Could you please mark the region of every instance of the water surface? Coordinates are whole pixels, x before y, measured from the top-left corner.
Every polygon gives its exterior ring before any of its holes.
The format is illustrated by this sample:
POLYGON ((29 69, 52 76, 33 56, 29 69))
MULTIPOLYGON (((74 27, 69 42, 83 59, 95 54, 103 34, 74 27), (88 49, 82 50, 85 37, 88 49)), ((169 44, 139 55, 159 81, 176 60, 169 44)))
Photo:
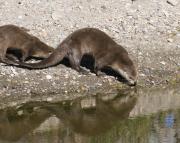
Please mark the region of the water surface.
POLYGON ((120 91, 118 94, 110 93, 102 95, 92 96, 88 96, 85 98, 54 103, 42 102, 30 102, 18 106, 6 108, 0 110, 0 143, 78 143, 176 143, 180 142, 180 91, 178 87, 174 87, 170 88, 150 89, 145 89, 120 91))

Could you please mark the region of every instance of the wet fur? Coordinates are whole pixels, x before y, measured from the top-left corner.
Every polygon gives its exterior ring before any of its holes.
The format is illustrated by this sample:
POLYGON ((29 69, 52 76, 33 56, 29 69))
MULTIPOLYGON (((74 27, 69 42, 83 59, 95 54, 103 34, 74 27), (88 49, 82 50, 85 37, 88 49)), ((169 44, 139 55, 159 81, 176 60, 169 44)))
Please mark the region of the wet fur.
POLYGON ((45 59, 38 63, 28 64, 24 63, 20 63, 21 66, 27 67, 31 69, 40 69, 49 67, 57 64, 64 58, 68 58, 71 66, 74 69, 80 72, 84 72, 84 70, 80 67, 80 63, 83 56, 86 55, 90 55, 94 58, 94 62, 95 61, 93 70, 96 75, 99 75, 99 71, 103 68, 106 67, 110 67, 114 70, 121 74, 128 82, 130 85, 134 85, 136 81, 137 75, 135 66, 131 59, 129 58, 128 53, 123 47, 119 45, 110 37, 108 35, 101 31, 97 29, 93 28, 85 28, 76 31, 69 35, 55 50, 47 59, 45 59))
POLYGON ((18 56, 13 54, 10 52, 7 51, 17 51, 21 53, 21 59, 20 59, 23 63, 27 58, 32 57, 37 57, 46 58, 52 53, 54 49, 51 47, 42 42, 37 38, 27 33, 28 30, 27 29, 23 27, 19 27, 14 25, 3 25, 5 26, 0 26, 0 62, 11 64, 13 63, 13 60, 17 60, 18 56))

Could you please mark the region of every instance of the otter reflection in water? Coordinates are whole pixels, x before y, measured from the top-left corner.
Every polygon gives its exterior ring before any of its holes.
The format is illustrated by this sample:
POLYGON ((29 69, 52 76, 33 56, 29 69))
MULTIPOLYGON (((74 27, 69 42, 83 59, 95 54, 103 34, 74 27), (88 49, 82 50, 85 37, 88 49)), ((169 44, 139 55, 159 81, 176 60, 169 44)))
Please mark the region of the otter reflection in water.
POLYGON ((116 96, 112 99, 106 99, 107 96, 99 96, 91 97, 70 101, 55 103, 44 103, 40 102, 30 103, 23 104, 20 108, 8 108, 0 111, 0 140, 14 141, 18 141, 22 138, 26 138, 28 134, 32 132, 40 126, 44 122, 51 117, 56 116, 61 124, 58 124, 58 136, 59 140, 63 141, 67 139, 72 141, 69 142, 74 142, 74 136, 69 134, 65 134, 67 128, 73 134, 77 133, 88 136, 93 136, 104 132, 110 129, 117 121, 125 119, 129 117, 129 114, 135 105, 136 101, 136 97, 130 96, 120 95, 122 96, 116 96))
POLYGON ((116 122, 120 120, 127 119, 129 116, 130 111, 132 110, 135 105, 136 101, 136 97, 126 96, 119 96, 112 100, 106 101, 102 100, 104 99, 90 97, 89 99, 85 99, 80 100, 77 102, 72 103, 71 102, 72 106, 69 110, 66 105, 64 105, 64 109, 61 104, 55 106, 48 109, 60 119, 68 126, 78 133, 88 135, 96 135, 100 133, 102 133, 111 128, 116 122), (83 105, 84 101, 88 103, 86 104, 91 104, 89 105, 83 105), (91 107, 86 107, 86 106, 90 106, 91 107), (86 101, 84 100, 88 100, 90 101, 86 101))

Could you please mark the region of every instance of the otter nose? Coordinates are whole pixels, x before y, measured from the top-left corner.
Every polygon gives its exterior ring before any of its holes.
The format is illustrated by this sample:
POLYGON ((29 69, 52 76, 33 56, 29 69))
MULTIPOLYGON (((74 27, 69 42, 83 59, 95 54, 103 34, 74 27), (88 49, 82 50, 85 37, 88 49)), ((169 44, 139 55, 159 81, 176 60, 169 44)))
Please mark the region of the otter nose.
POLYGON ((131 86, 136 86, 137 82, 138 81, 134 81, 132 80, 128 82, 128 85, 131 86))

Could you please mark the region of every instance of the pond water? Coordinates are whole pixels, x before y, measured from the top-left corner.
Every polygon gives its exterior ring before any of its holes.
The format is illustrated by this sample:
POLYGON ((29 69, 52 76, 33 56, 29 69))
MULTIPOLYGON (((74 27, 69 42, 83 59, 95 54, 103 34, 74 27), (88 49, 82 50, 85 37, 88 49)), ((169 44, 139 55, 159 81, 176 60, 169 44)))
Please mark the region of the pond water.
POLYGON ((149 89, 142 89, 136 90, 132 89, 127 91, 120 91, 118 94, 110 93, 103 95, 89 96, 70 101, 64 101, 55 103, 41 102, 30 102, 14 107, 5 108, 0 110, 0 143, 78 143, 176 143, 180 142, 180 91, 178 87, 171 87, 173 88, 149 89))

